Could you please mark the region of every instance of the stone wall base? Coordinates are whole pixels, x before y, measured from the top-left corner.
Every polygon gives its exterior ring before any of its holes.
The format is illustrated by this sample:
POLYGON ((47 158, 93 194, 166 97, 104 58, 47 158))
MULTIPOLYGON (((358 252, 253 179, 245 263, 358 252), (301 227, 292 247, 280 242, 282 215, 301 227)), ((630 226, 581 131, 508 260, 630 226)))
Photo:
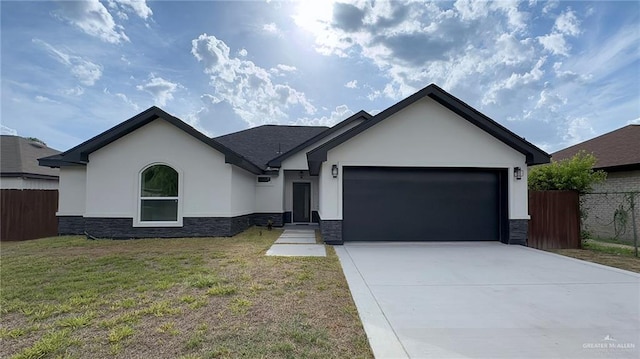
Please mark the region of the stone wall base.
POLYGON ((515 244, 527 246, 528 228, 528 219, 509 219, 509 240, 508 244, 515 244))
POLYGON ((80 235, 84 234, 85 228, 84 216, 58 216, 58 235, 80 235))
POLYGON ((283 226, 283 213, 259 213, 233 217, 184 217, 182 227, 133 227, 133 218, 99 218, 76 216, 58 216, 58 231, 59 235, 79 235, 86 234, 98 238, 126 239, 135 238, 165 238, 188 237, 227 237, 236 235, 254 225, 267 226, 268 220, 272 220, 273 226, 278 227, 283 226))
POLYGON ((335 245, 342 245, 344 242, 342 236, 342 220, 324 220, 320 219, 320 232, 325 243, 335 245))

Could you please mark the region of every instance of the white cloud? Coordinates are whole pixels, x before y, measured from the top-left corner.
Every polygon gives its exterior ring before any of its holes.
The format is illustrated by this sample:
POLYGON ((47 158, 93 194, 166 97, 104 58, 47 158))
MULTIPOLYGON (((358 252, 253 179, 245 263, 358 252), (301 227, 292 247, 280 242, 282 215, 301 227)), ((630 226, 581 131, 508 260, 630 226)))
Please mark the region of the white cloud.
POLYGON ((146 20, 153 15, 153 13, 146 3, 146 0, 114 0, 126 11, 133 11, 136 15, 145 20, 146 20))
POLYGON ((561 95, 551 93, 551 91, 544 89, 540 94, 539 98, 535 106, 536 109, 546 108, 554 112, 557 112, 561 106, 567 103, 567 99, 560 96, 561 95))
POLYGON ((278 64, 276 67, 281 71, 288 72, 293 72, 297 71, 297 68, 294 66, 286 65, 282 64, 278 64))
POLYGON ((549 13, 558 7, 560 2, 559 0, 550 0, 546 2, 545 1, 545 5, 542 10, 542 13, 545 14, 549 13))
POLYGON ((329 55, 363 57, 368 59, 389 77, 390 82, 382 89, 375 89, 387 96, 398 100, 433 82, 449 90, 457 86, 468 87, 470 77, 477 82, 487 84, 510 76, 534 65, 535 42, 529 38, 527 25, 530 15, 524 11, 514 2, 488 2, 459 0, 449 7, 439 2, 429 2, 359 1, 348 4, 334 5, 332 15, 327 19, 321 12, 314 18, 294 19, 298 25, 310 31, 315 35, 316 49, 320 54, 329 55), (482 33, 483 41, 478 41, 477 33, 482 33))
POLYGON ((632 120, 627 121, 627 123, 625 124, 629 125, 633 124, 640 125, 640 117, 637 118, 632 120))
POLYGON ((499 95, 504 94, 507 90, 520 89, 530 84, 539 82, 544 74, 542 67, 546 60, 546 57, 543 57, 538 60, 530 71, 522 73, 512 73, 509 77, 498 82, 493 83, 482 99, 482 105, 493 104, 497 105, 502 102, 503 97, 499 95))
POLYGON ((121 93, 117 93, 113 96, 115 96, 120 99, 125 103, 133 108, 134 110, 139 111, 140 109, 138 105, 128 98, 125 94, 121 93))
POLYGON ((276 34, 280 31, 279 30, 276 24, 274 23, 263 24, 263 30, 269 33, 276 34))
POLYGON ((566 133, 563 138, 566 146, 571 146, 578 143, 582 142, 595 136, 595 132, 592 125, 588 119, 584 117, 580 117, 578 118, 574 118, 568 119, 566 126, 566 133))
POLYGON ((343 104, 336 107, 328 116, 316 117, 311 118, 307 117, 301 118, 296 121, 297 124, 311 126, 332 126, 344 120, 355 113, 351 110, 350 110, 348 106, 343 104))
POLYGON ((378 98, 382 96, 382 92, 378 90, 375 90, 368 94, 367 97, 370 101, 373 101, 378 98))
POLYGON ((114 97, 123 102, 132 108, 136 111, 140 111, 140 108, 138 104, 131 100, 128 96, 123 93, 118 93, 112 94, 109 90, 108 88, 104 88, 103 91, 104 94, 110 96, 114 97))
POLYGON ((80 96, 84 94, 85 90, 84 88, 80 86, 76 86, 76 87, 68 89, 63 90, 62 93, 68 96, 80 96))
POLYGON ((78 79, 83 85, 92 86, 101 78, 103 69, 101 65, 96 64, 79 56, 71 55, 66 53, 39 39, 33 39, 32 42, 41 46, 49 53, 49 55, 70 69, 72 75, 78 79))
POLYGON ((1 124, 0 125, 0 134, 2 135, 6 135, 17 136, 18 134, 17 130, 14 129, 1 124))
POLYGON ((156 77, 153 73, 149 75, 149 79, 146 83, 136 86, 137 90, 144 91, 150 94, 154 97, 154 102, 160 106, 165 106, 169 100, 173 100, 173 93, 183 86, 178 83, 174 83, 161 77, 156 77))
POLYGON ((242 49, 238 51, 238 55, 242 57, 246 57, 248 55, 248 51, 247 50, 243 48, 244 49, 242 49))
MULTIPOLYGON (((230 48, 222 41, 213 36, 203 34, 192 41, 192 54, 204 67, 204 72, 209 75, 211 80, 210 84, 214 90, 213 96, 221 101, 229 104, 237 115, 252 126, 281 121, 288 118, 288 111, 291 107, 299 106, 308 114, 314 114, 316 109, 307 99, 303 93, 285 84, 274 84, 271 72, 250 61, 230 56, 230 48)), ((291 67, 275 67, 280 70, 291 67)))
POLYGON ((88 0, 84 1, 64 1, 58 2, 59 9, 54 13, 59 17, 67 21, 89 35, 97 37, 106 42, 113 43, 127 42, 129 39, 121 26, 117 26, 112 16, 102 3, 97 0, 88 0))
POLYGON ((34 97, 37 102, 46 103, 53 103, 60 104, 60 102, 45 96, 38 95, 34 97))
POLYGON ((559 55, 568 56, 569 46, 566 42, 563 34, 557 33, 553 33, 538 37, 538 41, 544 48, 550 52, 555 55, 559 55))
POLYGON ((554 23, 553 32, 539 37, 538 38, 539 43, 547 50, 556 55, 569 56, 570 47, 567 43, 565 36, 578 36, 581 32, 579 25, 580 23, 574 12, 568 11, 559 15, 554 23))
POLYGON ((555 22, 554 29, 561 33, 572 36, 578 36, 581 32, 579 27, 580 23, 573 11, 568 11, 563 13, 557 18, 555 22))
POLYGON ((562 62, 556 62, 553 66, 555 73, 556 77, 563 80, 574 81, 583 84, 587 83, 593 78, 593 74, 579 74, 573 71, 568 70, 564 71, 562 70, 563 64, 562 62))
POLYGON ((353 89, 358 88, 357 80, 354 80, 347 82, 344 86, 348 88, 349 88, 353 89))
POLYGON ((275 75, 281 76, 285 76, 287 73, 291 73, 297 71, 297 68, 294 66, 286 65, 282 64, 278 64, 277 66, 270 69, 269 68, 269 72, 275 75))

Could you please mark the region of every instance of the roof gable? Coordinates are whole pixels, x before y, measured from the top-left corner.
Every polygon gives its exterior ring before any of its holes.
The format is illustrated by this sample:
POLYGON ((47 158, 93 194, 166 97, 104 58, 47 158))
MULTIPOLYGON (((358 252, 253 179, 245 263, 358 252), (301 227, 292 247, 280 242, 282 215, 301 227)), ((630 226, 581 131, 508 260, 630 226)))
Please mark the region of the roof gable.
POLYGON ((277 125, 264 125, 214 138, 215 140, 240 154, 265 170, 268 166, 269 161, 283 153, 286 153, 307 140, 327 131, 329 128, 322 126, 299 126, 277 125))
POLYGON ((314 144, 357 120, 362 119, 367 120, 373 117, 370 114, 362 110, 330 128, 307 140, 301 143, 297 146, 273 159, 268 162, 268 166, 277 168, 281 167, 283 161, 302 150, 314 144))
POLYGON ((581 151, 591 153, 596 157, 597 161, 594 168, 598 169, 617 170, 627 170, 640 168, 640 125, 628 125, 621 128, 556 152, 552 154, 552 158, 557 161, 573 157, 576 154, 581 151))
POLYGON ((526 156, 526 163, 530 165, 535 164, 548 163, 551 158, 548 154, 473 108, 435 85, 432 84, 381 112, 372 118, 349 130, 307 153, 310 172, 313 176, 319 174, 321 163, 327 160, 327 152, 388 118, 419 100, 427 96, 504 143, 526 156))
POLYGON ((262 169, 236 152, 208 137, 184 122, 157 107, 153 106, 139 114, 88 140, 60 154, 39 159, 40 166, 56 167, 78 165, 86 165, 89 161, 89 154, 144 126, 149 123, 157 119, 161 118, 207 145, 217 150, 225 155, 225 162, 235 165, 255 174, 262 174, 262 169))
POLYGON ((49 179, 57 179, 59 176, 59 171, 55 169, 39 167, 37 158, 57 154, 60 152, 40 143, 32 141, 18 136, 2 135, 0 142, 0 151, 2 155, 2 161, 0 161, 0 172, 3 177, 24 177, 49 179))

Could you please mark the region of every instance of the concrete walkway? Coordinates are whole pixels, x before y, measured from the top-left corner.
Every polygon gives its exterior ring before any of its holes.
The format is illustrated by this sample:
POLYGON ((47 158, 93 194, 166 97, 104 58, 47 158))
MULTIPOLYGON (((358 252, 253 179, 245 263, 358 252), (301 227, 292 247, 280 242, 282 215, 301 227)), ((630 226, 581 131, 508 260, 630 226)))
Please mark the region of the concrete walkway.
POLYGON ((267 256, 303 256, 326 257, 326 251, 323 244, 316 244, 316 237, 314 229, 285 229, 283 233, 266 253, 267 256))
POLYGON ((640 274, 634 273, 516 245, 509 246, 496 242, 472 243, 388 243, 350 243, 335 247, 374 354, 378 358, 640 358, 640 274))

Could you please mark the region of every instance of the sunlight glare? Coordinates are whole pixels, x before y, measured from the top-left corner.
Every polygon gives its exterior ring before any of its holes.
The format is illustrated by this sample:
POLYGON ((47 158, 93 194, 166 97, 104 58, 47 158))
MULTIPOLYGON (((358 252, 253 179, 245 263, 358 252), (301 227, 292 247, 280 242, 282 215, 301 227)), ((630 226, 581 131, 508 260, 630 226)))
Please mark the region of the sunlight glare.
POLYGON ((326 24, 330 22, 333 15, 333 0, 301 0, 296 3, 296 10, 293 19, 298 26, 312 32, 312 33, 317 34, 324 28, 326 24))

